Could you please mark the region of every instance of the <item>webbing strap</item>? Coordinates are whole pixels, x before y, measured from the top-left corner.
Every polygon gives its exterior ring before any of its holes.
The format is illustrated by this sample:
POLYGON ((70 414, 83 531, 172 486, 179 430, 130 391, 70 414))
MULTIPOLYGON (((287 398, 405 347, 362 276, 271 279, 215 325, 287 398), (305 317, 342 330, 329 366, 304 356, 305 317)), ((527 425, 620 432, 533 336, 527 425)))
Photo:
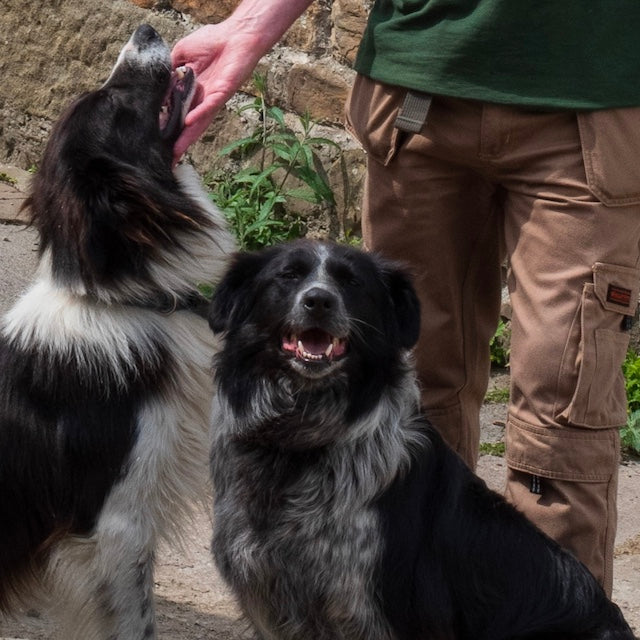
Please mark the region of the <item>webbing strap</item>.
POLYGON ((409 90, 406 95, 402 106, 395 121, 394 126, 400 130, 415 133, 420 132, 426 121, 431 103, 432 96, 428 94, 409 90))

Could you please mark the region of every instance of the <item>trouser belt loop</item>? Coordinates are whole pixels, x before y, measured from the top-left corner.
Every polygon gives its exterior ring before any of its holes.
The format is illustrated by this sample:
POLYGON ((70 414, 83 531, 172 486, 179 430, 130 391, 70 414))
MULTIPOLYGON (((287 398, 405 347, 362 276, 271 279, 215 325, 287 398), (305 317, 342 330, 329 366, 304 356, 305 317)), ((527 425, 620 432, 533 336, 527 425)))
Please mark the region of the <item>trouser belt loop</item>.
POLYGON ((426 122, 432 99, 431 95, 411 90, 409 90, 406 95, 402 106, 395 121, 394 125, 397 129, 408 132, 415 133, 419 133, 426 122))

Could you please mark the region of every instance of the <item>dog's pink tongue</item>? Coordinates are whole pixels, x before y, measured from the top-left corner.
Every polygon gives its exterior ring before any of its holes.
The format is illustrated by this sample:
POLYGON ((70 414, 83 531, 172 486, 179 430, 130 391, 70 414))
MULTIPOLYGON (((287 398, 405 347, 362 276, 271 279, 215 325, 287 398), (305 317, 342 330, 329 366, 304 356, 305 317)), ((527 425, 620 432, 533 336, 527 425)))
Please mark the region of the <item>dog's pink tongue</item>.
POLYGON ((323 331, 317 330, 310 330, 303 333, 300 337, 305 352, 314 355, 323 355, 331 343, 331 336, 323 331))

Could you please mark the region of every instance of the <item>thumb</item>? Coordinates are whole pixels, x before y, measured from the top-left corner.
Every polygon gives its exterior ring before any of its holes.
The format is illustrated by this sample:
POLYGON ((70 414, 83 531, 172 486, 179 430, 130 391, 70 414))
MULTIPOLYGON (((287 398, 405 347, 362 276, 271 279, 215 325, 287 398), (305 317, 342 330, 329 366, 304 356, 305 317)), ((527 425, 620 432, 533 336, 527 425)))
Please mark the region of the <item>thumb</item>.
POLYGON ((174 145, 173 151, 174 165, 178 162, 190 146, 199 139, 202 134, 207 128, 214 116, 202 118, 195 121, 190 125, 185 126, 185 127, 174 145))

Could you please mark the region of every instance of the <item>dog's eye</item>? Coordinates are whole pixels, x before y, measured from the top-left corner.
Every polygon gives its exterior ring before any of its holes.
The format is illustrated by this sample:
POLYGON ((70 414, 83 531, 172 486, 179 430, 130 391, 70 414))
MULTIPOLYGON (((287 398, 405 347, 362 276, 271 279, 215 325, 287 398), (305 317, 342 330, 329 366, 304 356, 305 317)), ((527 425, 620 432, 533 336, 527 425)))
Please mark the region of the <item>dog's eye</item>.
POLYGON ((297 271, 293 270, 285 270, 280 272, 279 277, 284 280, 295 280, 299 278, 299 274, 297 271))
POLYGON ((359 287, 363 284, 361 281, 351 269, 347 268, 339 268, 334 271, 334 276, 336 280, 344 285, 351 287, 359 287))

